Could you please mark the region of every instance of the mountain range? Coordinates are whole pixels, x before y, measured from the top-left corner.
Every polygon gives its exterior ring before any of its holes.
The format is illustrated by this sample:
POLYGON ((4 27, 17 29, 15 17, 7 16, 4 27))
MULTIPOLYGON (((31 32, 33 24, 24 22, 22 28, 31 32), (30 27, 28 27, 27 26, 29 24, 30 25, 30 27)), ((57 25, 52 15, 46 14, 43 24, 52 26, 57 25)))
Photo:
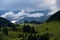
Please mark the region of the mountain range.
MULTIPOLYGON (((56 21, 60 22, 60 11, 57 12, 48 19, 47 22, 56 21)), ((11 26, 13 24, 8 20, 6 18, 0 17, 0 27, 4 25, 4 26, 11 26)), ((20 21, 24 21, 25 19, 20 20, 20 21)), ((29 19, 28 17, 28 20, 30 21, 30 19, 32 20, 31 18, 29 19)), ((33 19, 38 21, 37 19, 33 19)), ((39 18, 38 18, 39 19, 39 18)), ((40 21, 40 20, 39 20, 40 21)), ((19 22, 19 21, 18 21, 19 22)))
POLYGON ((40 11, 38 10, 37 11, 26 12, 26 11, 25 12, 23 10, 22 13, 21 13, 21 10, 13 10, 11 11, 11 10, 0 10, 0 16, 5 14, 6 12, 14 12, 12 13, 13 15, 11 15, 9 16, 9 14, 3 17, 11 21, 11 22, 13 22, 13 23, 21 23, 21 22, 24 22, 26 19, 27 21, 31 22, 31 21, 43 22, 46 21, 51 15, 47 15, 50 12, 50 10, 40 10, 40 11), (43 16, 40 15, 40 14, 43 14, 43 16), (21 15, 21 16, 18 16, 18 15, 21 15), (26 14, 24 15, 24 13, 26 14), (20 12, 20 13, 19 12, 20 12), (13 13, 14 13, 14 14, 13 13), (22 14, 22 15, 21 14, 22 14), (15 15, 15 16, 14 15, 15 15), (32 15, 32 16, 31 15, 32 15), (37 16, 36 16, 37 15, 37 16), (18 17, 17 16, 18 16, 18 17), (35 16, 36 16, 36 17, 35 16), (38 17, 37 17, 38 16, 38 17))

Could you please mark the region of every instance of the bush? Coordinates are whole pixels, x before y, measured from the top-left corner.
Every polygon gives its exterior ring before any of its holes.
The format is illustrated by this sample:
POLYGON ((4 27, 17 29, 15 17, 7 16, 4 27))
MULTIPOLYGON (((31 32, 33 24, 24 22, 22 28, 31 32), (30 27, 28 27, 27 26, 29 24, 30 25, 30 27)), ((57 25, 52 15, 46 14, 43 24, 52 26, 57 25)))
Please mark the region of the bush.
POLYGON ((24 35, 20 34, 19 33, 18 38, 23 37, 23 36, 24 35))
POLYGON ((23 31, 26 32, 30 32, 31 31, 31 27, 28 25, 26 26, 25 24, 23 27, 23 31))
POLYGON ((4 27, 3 30, 4 35, 8 35, 8 29, 4 27))
POLYGON ((3 40, 2 37, 1 33, 0 36, 0 40, 3 40))
POLYGON ((28 26, 30 25, 24 25, 23 28, 23 32, 26 32, 35 33, 35 28, 33 27, 28 26))
POLYGON ((12 25, 12 30, 14 31, 18 30, 17 29, 15 24, 12 25))

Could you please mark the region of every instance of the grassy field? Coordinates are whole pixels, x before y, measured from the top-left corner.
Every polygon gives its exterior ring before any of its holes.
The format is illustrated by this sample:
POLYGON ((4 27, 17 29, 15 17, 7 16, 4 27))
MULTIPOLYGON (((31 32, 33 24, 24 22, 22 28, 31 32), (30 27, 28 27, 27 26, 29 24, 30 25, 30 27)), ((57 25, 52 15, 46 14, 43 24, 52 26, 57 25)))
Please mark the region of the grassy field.
MULTIPOLYGON (((37 34, 35 35, 42 35, 46 33, 52 34, 52 37, 51 35, 50 40, 55 40, 53 39, 57 40, 55 39, 60 40, 60 22, 53 21, 53 22, 46 23, 38 24, 29 24, 29 23, 26 25, 30 25, 32 28, 32 25, 35 29, 36 32, 37 30, 37 34)), ((29 35, 31 33, 22 32, 22 28, 24 24, 19 24, 21 25, 17 27, 17 31, 13 31, 11 30, 13 29, 9 28, 8 36, 5 36, 2 31, 1 29, 0 32, 0 39, 3 40, 22 40, 22 36, 21 38, 18 38, 18 35, 21 34, 25 34, 29 35)))

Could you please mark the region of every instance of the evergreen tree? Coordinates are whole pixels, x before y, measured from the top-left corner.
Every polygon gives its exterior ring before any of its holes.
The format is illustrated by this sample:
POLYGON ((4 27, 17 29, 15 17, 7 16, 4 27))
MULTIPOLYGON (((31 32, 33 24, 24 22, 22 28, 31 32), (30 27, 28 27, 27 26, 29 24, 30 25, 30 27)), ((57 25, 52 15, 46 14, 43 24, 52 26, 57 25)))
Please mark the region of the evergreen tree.
POLYGON ((8 35, 8 29, 5 27, 3 27, 3 31, 4 35, 8 35))

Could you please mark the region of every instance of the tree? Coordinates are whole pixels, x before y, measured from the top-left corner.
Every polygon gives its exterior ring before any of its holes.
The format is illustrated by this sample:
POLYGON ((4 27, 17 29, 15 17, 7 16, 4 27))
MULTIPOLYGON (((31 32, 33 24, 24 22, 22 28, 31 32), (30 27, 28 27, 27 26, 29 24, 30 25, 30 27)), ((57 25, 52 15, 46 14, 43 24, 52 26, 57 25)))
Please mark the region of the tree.
POLYGON ((42 35, 41 35, 39 39, 40 40, 49 40, 49 34, 47 33, 42 35))
POLYGON ((3 27, 3 31, 4 35, 6 35, 7 37, 8 33, 8 29, 5 27, 3 27))
POLYGON ((30 32, 31 31, 31 27, 28 25, 24 25, 23 27, 23 31, 26 32, 30 32))
POLYGON ((36 33, 35 28, 30 26, 31 25, 24 25, 23 28, 23 32, 25 32, 36 33))
POLYGON ((32 34, 33 33, 35 33, 35 28, 33 26, 31 29, 32 34))
POLYGON ((17 29, 15 24, 12 24, 12 30, 14 31, 18 30, 17 29))

